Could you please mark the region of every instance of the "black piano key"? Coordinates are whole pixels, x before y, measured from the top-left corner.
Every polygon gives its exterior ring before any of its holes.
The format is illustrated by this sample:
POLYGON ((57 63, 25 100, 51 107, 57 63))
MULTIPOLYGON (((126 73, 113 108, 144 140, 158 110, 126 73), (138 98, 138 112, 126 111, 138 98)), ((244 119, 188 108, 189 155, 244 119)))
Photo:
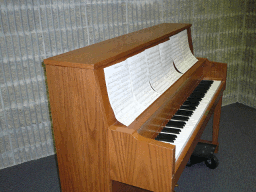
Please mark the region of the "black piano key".
POLYGON ((164 141, 173 143, 174 141, 177 137, 176 135, 168 134, 159 133, 157 137, 154 139, 160 141, 164 141))
POLYGON ((195 88, 202 88, 206 87, 211 86, 211 83, 201 83, 195 88))
POLYGON ((212 83, 213 82, 200 82, 197 87, 210 86, 212 83))
POLYGON ((200 86, 196 88, 195 88, 193 92, 201 92, 209 89, 210 86, 206 85, 202 86, 200 86))
POLYGON ((182 109, 186 110, 190 110, 194 111, 196 108, 196 106, 183 105, 179 108, 182 109))
POLYGON ((195 94, 204 93, 208 90, 210 86, 205 87, 207 86, 205 86, 201 88, 199 87, 198 87, 194 90, 192 94, 195 94))
POLYGON ((196 88, 192 93, 191 95, 196 95, 201 96, 201 97, 205 95, 205 94, 208 90, 210 87, 211 86, 207 86, 207 87, 200 88, 196 88))
POLYGON ((188 116, 188 117, 192 115, 193 111, 182 110, 178 110, 175 114, 176 115, 188 116))
POLYGON ((172 127, 183 128, 185 124, 185 122, 179 121, 174 121, 170 120, 166 125, 166 127, 172 127))
POLYGON ((198 92, 194 92, 196 93, 192 93, 188 98, 203 98, 205 94, 205 91, 204 93, 198 92))
POLYGON ((213 82, 213 80, 203 80, 199 83, 202 84, 210 84, 210 86, 213 82))
POLYGON ((203 79, 202 81, 201 79, 201 83, 213 82, 213 80, 207 80, 203 79))
POLYGON ((189 117, 185 116, 177 116, 175 115, 170 119, 174 120, 187 121, 188 121, 189 117))
POLYGON ((164 127, 161 132, 165 132, 170 133, 179 134, 181 130, 180 129, 168 128, 164 127))
POLYGON ((207 87, 211 86, 212 83, 201 83, 195 88, 200 88, 207 87))
POLYGON ((202 100, 199 98, 189 98, 185 101, 187 101, 195 103, 196 102, 200 102, 202 100))
POLYGON ((186 101, 182 104, 184 105, 195 106, 199 106, 197 105, 201 102, 199 101, 192 101, 194 102, 190 101, 186 101))
POLYGON ((197 90, 192 93, 189 97, 204 97, 204 96, 208 89, 204 90, 197 90))
POLYGON ((200 97, 204 97, 205 94, 208 89, 206 90, 197 90, 192 93, 191 94, 189 97, 196 97, 194 96, 200 97))
POLYGON ((197 107, 200 102, 197 102, 193 103, 189 101, 185 101, 182 105, 183 106, 192 106, 197 107))
POLYGON ((196 93, 192 93, 188 98, 203 98, 205 95, 205 93, 198 93, 200 94, 196 93))
POLYGON ((197 99, 198 100, 202 100, 203 97, 199 95, 194 95, 189 97, 188 96, 187 101, 190 100, 197 99))
POLYGON ((156 140, 168 142, 173 143, 179 133, 189 119, 189 118, 193 113, 193 112, 199 104, 202 98, 203 98, 213 82, 214 81, 206 80, 202 80, 183 104, 180 108, 171 119, 155 139, 156 140), (177 134, 177 135, 173 135, 173 134, 177 134))

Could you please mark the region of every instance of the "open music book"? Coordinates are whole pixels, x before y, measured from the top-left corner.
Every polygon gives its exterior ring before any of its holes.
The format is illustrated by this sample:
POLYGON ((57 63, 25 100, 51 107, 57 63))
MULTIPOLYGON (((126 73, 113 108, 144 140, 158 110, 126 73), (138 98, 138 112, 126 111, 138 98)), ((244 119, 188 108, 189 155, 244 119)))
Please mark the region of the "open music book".
POLYGON ((104 69, 107 91, 111 106, 118 121, 127 126, 128 126, 148 107, 163 93, 185 73, 190 68, 198 61, 192 53, 189 47, 188 39, 186 30, 185 30, 173 36, 167 41, 153 47, 149 48, 138 54, 128 58, 124 61, 111 66, 104 69))

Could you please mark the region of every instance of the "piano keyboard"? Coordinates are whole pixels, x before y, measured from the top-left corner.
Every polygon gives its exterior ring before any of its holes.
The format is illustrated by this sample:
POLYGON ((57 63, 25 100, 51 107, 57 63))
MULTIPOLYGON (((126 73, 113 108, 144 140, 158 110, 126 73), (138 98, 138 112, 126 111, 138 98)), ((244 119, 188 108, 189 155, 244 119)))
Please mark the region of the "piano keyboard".
POLYGON ((195 89, 172 118, 158 135, 155 139, 156 140, 172 144, 176 146, 175 160, 177 160, 186 144, 200 120, 213 97, 216 91, 220 85, 222 81, 216 81, 202 80, 199 84, 195 89))

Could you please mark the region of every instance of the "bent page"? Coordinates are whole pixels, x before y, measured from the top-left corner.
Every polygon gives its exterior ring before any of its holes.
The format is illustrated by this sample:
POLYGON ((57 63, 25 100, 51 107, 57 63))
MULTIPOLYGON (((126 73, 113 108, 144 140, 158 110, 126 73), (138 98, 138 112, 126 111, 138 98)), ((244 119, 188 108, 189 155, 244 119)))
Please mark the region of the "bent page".
POLYGON ((175 67, 176 67, 179 72, 184 73, 184 72, 186 69, 184 63, 184 59, 183 50, 181 48, 179 38, 177 33, 176 35, 174 35, 170 37, 171 47, 171 55, 174 62, 175 67))
POLYGON ((105 78, 108 95, 110 103, 115 115, 116 119, 123 124, 127 126, 131 124, 143 111, 143 107, 139 105, 138 105, 133 96, 132 87, 130 79, 130 75, 127 63, 128 62, 124 61, 123 62, 113 65, 104 69, 105 78))
POLYGON ((144 52, 146 55, 147 63, 148 67, 149 77, 150 84, 154 90, 160 94, 161 94, 166 90, 167 90, 169 86, 167 80, 166 82, 163 78, 165 74, 164 73, 160 55, 159 47, 158 45, 153 47, 152 47, 145 50, 144 52))
POLYGON ((157 99, 160 95, 151 88, 149 81, 149 75, 146 57, 146 53, 142 52, 127 59, 131 80, 133 93, 136 101, 145 107, 144 109, 145 109, 157 99))
POLYGON ((172 45, 171 47, 173 60, 176 67, 180 72, 184 73, 190 68, 198 61, 194 56, 191 51, 189 47, 187 32, 187 30, 184 30, 179 33, 171 37, 170 38, 171 43, 172 45))
POLYGON ((198 60, 196 58, 192 53, 189 46, 188 38, 187 34, 187 30, 186 30, 179 32, 179 38, 181 49, 183 50, 184 60, 186 68, 186 70, 187 70, 193 66, 198 60))
POLYGON ((171 51, 171 40, 164 42, 160 44, 159 45, 160 54, 161 58, 162 68, 164 75, 165 82, 169 83, 168 84, 168 88, 178 80, 181 76, 181 74, 177 72, 177 71, 174 67, 173 62, 174 62, 171 56, 172 56, 171 51))

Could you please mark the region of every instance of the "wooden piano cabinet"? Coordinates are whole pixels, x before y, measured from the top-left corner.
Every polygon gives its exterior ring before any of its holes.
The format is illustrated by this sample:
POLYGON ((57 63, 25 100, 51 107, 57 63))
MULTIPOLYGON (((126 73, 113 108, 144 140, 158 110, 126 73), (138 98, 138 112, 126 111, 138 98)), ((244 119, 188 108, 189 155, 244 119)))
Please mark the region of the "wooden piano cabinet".
POLYGON ((218 144, 218 132, 222 94, 225 88, 226 78, 226 64, 211 62, 206 59, 202 58, 193 66, 127 127, 117 121, 109 101, 104 74, 104 68, 115 64, 143 51, 148 48, 168 40, 170 36, 174 35, 183 30, 187 30, 190 49, 193 51, 190 24, 169 24, 165 23, 82 48, 44 60, 50 101, 54 135, 61 187, 63 192, 86 192, 141 191, 169 192, 173 191, 175 186, 207 123, 210 117, 214 112, 213 135, 213 143, 218 144), (221 85, 212 101, 207 108, 207 112, 200 121, 181 154, 179 158, 175 161, 175 146, 154 140, 156 136, 167 122, 171 118, 202 79, 222 80, 221 85))
POLYGON ((109 153, 111 154, 110 159, 110 175, 111 179, 117 181, 142 188, 147 190, 159 192, 168 191, 172 191, 174 187, 172 180, 174 173, 173 169, 175 160, 174 153, 175 155, 174 146, 169 146, 169 144, 158 142, 154 140, 145 138, 138 134, 136 130, 131 130, 130 133, 125 131, 117 130, 120 127, 111 126, 109 132, 109 153))
POLYGON ((81 191, 96 192, 102 191, 107 192, 111 192, 111 184, 109 174, 109 158, 107 136, 107 124, 104 117, 100 100, 99 91, 97 88, 93 70, 49 65, 46 65, 46 69, 51 108, 52 118, 54 129, 54 137, 58 163, 61 188, 63 192, 77 192, 81 191))

